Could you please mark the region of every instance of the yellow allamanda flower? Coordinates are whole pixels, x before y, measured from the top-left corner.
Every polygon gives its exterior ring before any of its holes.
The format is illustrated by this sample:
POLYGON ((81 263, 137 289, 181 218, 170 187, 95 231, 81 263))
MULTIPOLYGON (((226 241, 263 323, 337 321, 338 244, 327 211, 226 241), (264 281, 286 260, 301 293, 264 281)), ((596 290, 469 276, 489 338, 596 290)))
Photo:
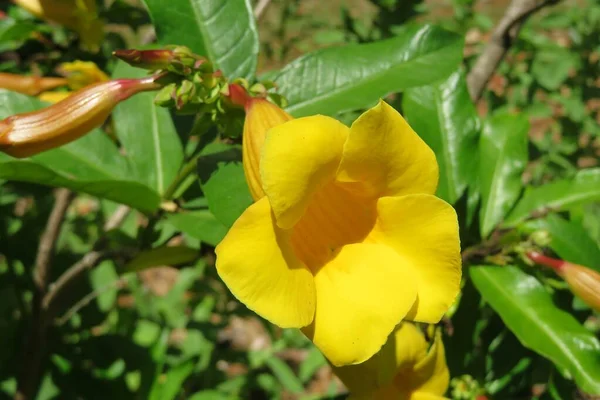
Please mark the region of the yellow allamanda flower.
POLYGON ((98 51, 100 45, 103 39, 103 23, 99 18, 96 4, 96 0, 13 0, 14 3, 20 6, 39 18, 60 24, 78 33, 84 47, 91 51, 98 51))
POLYGON ((248 183, 255 202, 242 214, 216 249, 218 273, 234 295, 249 308, 271 322, 285 328, 300 328, 335 366, 363 363, 378 351, 399 322, 409 320, 431 323, 438 322, 454 300, 459 290, 461 265, 457 218, 453 207, 434 196, 438 180, 438 168, 434 153, 415 133, 397 111, 383 101, 359 117, 350 128, 332 118, 320 115, 294 119, 266 100, 246 101, 247 114, 244 131, 244 166, 248 183))
POLYGON ((423 335, 417 327, 410 323, 403 323, 390 337, 388 341, 378 353, 363 364, 340 367, 334 367, 334 371, 350 391, 349 400, 442 400, 449 383, 449 371, 446 363, 444 347, 441 338, 441 333, 439 329, 430 347, 423 335))

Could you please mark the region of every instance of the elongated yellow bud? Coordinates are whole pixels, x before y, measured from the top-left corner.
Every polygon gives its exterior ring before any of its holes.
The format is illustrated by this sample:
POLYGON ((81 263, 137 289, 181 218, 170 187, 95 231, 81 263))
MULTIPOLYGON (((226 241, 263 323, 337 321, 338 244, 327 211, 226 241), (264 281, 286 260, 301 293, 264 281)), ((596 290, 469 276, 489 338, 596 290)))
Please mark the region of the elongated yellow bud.
POLYGON ((68 82, 66 78, 50 77, 25 76, 7 73, 0 73, 0 88, 6 89, 28 95, 34 96, 42 92, 62 86, 66 86, 68 82))
POLYGON ((155 76, 139 79, 123 79, 95 84, 82 89, 63 100, 49 107, 33 112, 15 115, 0 121, 0 150, 14 157, 21 158, 28 157, 44 151, 52 149, 77 139, 103 123, 117 104, 135 94, 144 91, 155 90, 161 87, 155 81, 155 76))
POLYGON ((293 117, 276 105, 263 98, 251 97, 242 86, 232 83, 229 87, 229 98, 232 103, 244 108, 246 112, 243 131, 243 139, 242 143, 243 153, 243 164, 245 175, 251 195, 255 201, 260 199, 265 195, 261 184, 259 164, 261 151, 268 131, 272 128, 293 119, 293 117))
POLYGON ((567 282, 572 292, 580 298, 589 306, 596 311, 600 311, 600 273, 597 272, 587 267, 561 260, 555 259, 535 252, 531 252, 527 254, 531 260, 539 264, 547 266, 551 268, 567 282))

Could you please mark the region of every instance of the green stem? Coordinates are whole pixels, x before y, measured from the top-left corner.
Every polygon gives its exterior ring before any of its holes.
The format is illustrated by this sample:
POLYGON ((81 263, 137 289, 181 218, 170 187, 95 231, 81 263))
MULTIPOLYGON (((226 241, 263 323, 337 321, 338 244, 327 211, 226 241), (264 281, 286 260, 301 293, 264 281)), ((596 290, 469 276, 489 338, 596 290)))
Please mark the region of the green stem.
POLYGON ((172 183, 166 190, 163 196, 164 200, 172 200, 172 198, 183 181, 193 173, 195 172, 198 159, 201 154, 197 154, 188 161, 184 165, 175 179, 172 183))

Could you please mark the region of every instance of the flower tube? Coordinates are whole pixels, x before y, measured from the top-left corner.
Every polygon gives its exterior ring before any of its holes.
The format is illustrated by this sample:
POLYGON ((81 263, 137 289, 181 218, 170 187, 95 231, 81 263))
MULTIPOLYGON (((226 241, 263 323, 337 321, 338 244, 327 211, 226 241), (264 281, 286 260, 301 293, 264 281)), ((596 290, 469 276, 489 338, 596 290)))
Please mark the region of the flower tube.
POLYGON ((154 76, 140 79, 121 79, 95 84, 82 89, 63 100, 46 108, 32 112, 12 116, 0 121, 0 150, 14 157, 23 158, 63 145, 77 139, 103 123, 117 104, 122 101, 139 92, 159 89, 160 85, 154 82, 154 76))
POLYGON ((26 76, 8 73, 0 73, 0 88, 9 90, 28 95, 33 96, 37 95, 42 92, 64 86, 68 85, 68 81, 66 78, 52 77, 48 77, 26 76))

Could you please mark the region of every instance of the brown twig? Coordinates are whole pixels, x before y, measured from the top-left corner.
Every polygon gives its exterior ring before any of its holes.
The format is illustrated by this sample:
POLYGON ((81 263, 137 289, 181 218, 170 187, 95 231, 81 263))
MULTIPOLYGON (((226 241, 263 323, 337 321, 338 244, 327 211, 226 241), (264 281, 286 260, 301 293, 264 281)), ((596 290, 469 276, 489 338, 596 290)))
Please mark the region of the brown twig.
POLYGON ((45 309, 49 310, 53 310, 53 303, 62 291, 83 272, 96 266, 105 259, 111 257, 115 252, 101 249, 106 245, 106 233, 120 226, 129 214, 131 208, 121 204, 108 219, 103 226, 104 235, 99 238, 95 244, 93 250, 84 255, 81 260, 74 264, 66 270, 63 273, 50 287, 43 299, 42 304, 45 309))
POLYGON ((258 3, 254 9, 254 15, 256 20, 259 20, 268 6, 271 2, 271 0, 259 0, 258 3))
POLYGON ((103 286, 91 292, 85 296, 76 303, 59 318, 57 318, 56 323, 58 325, 64 325, 68 321, 79 311, 83 308, 87 306, 92 301, 106 292, 112 289, 120 289, 126 287, 128 280, 128 276, 124 276, 103 286))
POLYGON ((42 303, 47 290, 51 267, 51 260, 66 212, 74 197, 73 193, 67 189, 58 189, 55 194, 56 200, 39 243, 33 273, 33 278, 35 286, 34 296, 32 302, 32 310, 31 323, 24 350, 22 354, 23 364, 17 383, 17 391, 15 395, 15 400, 25 400, 34 397, 37 392, 40 383, 42 362, 45 354, 46 340, 46 331, 48 323, 48 315, 42 303))
POLYGON ((82 259, 67 269, 51 286, 49 291, 43 299, 42 304, 45 309, 49 309, 54 305, 52 304, 60 293, 74 280, 83 272, 96 266, 112 253, 108 251, 94 251, 86 253, 82 259))
POLYGON ((547 6, 558 3, 561 0, 512 0, 504 15, 493 30, 490 40, 477 60, 467 77, 467 84, 471 98, 475 101, 479 100, 489 80, 508 51, 517 37, 520 30, 523 24, 528 17, 535 12, 547 6))
POLYGON ((66 211, 71 202, 74 197, 73 193, 67 189, 58 189, 55 196, 56 198, 55 203, 50 215, 45 229, 40 239, 33 272, 33 279, 37 290, 41 293, 45 293, 48 283, 48 278, 51 265, 51 259, 54 247, 58 237, 66 211))
POLYGON ((130 206, 123 205, 119 205, 118 207, 105 223, 103 227, 103 232, 107 232, 117 228, 124 222, 126 218, 129 214, 131 210, 130 206))

